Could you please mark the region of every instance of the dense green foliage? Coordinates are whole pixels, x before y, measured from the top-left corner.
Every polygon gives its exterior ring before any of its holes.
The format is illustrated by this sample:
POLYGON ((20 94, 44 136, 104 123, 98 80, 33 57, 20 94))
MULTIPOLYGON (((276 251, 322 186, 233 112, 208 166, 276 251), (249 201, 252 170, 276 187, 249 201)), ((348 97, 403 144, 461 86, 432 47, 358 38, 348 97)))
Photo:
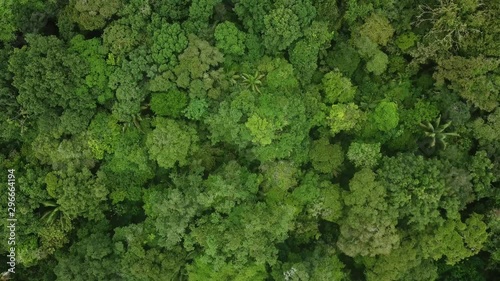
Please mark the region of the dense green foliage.
MULTIPOLYGON (((415 1, 359 0, 108 0, 5 0, 0 3, 0 165, 5 184, 8 169, 16 169, 16 272, 12 280, 176 281, 299 281, 365 280, 370 281, 497 280, 500 275, 500 2, 496 0, 421 0, 415 1)), ((1 264, 6 266, 8 250, 7 192, 0 192, 1 264)))

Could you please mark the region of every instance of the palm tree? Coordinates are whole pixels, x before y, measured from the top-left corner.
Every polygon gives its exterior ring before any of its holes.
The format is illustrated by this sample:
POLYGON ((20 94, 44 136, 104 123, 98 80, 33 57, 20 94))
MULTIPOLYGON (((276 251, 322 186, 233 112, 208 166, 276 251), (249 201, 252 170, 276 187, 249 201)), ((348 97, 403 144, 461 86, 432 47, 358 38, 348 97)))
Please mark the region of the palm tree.
POLYGON ((425 135, 428 139, 430 148, 435 148, 437 144, 441 145, 445 150, 447 146, 446 138, 450 136, 459 136, 459 134, 452 132, 443 132, 451 125, 451 121, 441 125, 441 115, 435 120, 434 124, 429 123, 431 122, 420 123, 420 125, 424 130, 425 135))
POLYGON ((237 76, 233 78, 241 79, 242 83, 245 87, 246 88, 250 89, 255 92, 261 93, 259 87, 262 83, 262 78, 264 78, 264 75, 259 73, 257 70, 254 75, 252 75, 244 73, 238 76, 237 76))
POLYGON ((52 224, 56 222, 60 223, 63 229, 69 229, 70 224, 71 220, 68 215, 62 212, 61 207, 60 209, 61 206, 54 201, 52 200, 48 201, 42 202, 42 205, 47 208, 47 212, 46 210, 41 219, 47 224, 52 224))

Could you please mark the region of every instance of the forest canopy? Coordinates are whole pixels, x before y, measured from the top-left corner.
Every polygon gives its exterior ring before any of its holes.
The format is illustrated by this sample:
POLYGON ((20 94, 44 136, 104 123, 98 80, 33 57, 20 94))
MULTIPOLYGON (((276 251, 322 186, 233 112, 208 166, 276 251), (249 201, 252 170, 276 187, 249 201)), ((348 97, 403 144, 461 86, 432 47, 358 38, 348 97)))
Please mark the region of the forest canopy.
POLYGON ((5 186, 0 193, 1 278, 14 280, 191 281, 363 281, 476 281, 497 280, 500 275, 500 1, 494 0, 223 0, 4 0, 0 5, 0 162, 5 186), (9 215, 15 218, 15 244, 10 242, 9 215), (15 252, 15 274, 7 270, 15 252))

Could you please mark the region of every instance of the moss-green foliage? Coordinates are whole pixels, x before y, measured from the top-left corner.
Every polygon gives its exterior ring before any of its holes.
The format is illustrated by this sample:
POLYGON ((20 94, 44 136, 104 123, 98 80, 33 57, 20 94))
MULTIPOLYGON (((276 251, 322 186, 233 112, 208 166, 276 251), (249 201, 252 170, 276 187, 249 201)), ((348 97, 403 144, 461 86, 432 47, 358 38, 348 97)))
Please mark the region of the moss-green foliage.
POLYGON ((121 1, 117 0, 111 1, 95 0, 91 1, 71 0, 68 6, 69 13, 73 21, 77 23, 82 29, 87 30, 95 30, 102 29, 106 24, 107 20, 117 13, 121 6, 121 1))
POLYGON ((396 127, 399 121, 399 117, 397 105, 393 102, 386 102, 384 101, 377 105, 374 111, 373 121, 377 128, 382 131, 388 131, 396 127))
POLYGON ((218 25, 215 30, 214 34, 216 41, 216 46, 226 54, 231 55, 242 55, 245 51, 245 47, 244 43, 245 39, 245 34, 239 30, 234 23, 230 22, 225 22, 218 25))
POLYGON ((285 49, 294 41, 301 36, 299 21, 299 18, 291 9, 283 7, 278 7, 269 14, 264 17, 265 30, 264 43, 269 52, 273 53, 281 51, 285 49))
POLYGON ((333 32, 330 32, 326 23, 314 21, 310 27, 306 28, 304 32, 305 38, 297 42, 294 47, 290 52, 290 61, 295 68, 300 81, 305 84, 309 83, 317 68, 318 56, 321 51, 330 46, 329 42, 333 36, 333 32))
POLYGON ((331 145, 327 139, 324 138, 319 140, 312 142, 312 146, 309 157, 310 157, 314 168, 315 169, 320 172, 329 174, 334 173, 338 173, 341 166, 344 160, 344 154, 340 145, 331 145))
POLYGON ((119 21, 115 21, 106 27, 102 38, 105 46, 109 48, 112 53, 120 56, 131 51, 139 44, 140 40, 140 35, 138 31, 133 29, 125 20, 119 21))
POLYGON ((331 133, 334 134, 338 133, 341 131, 346 131, 351 130, 357 126, 355 125, 359 123, 363 116, 363 113, 356 104, 352 103, 346 104, 336 104, 332 105, 328 116, 329 124, 331 129, 331 133))
POLYGON ((462 97, 471 102, 480 109, 492 112, 498 105, 498 101, 500 96, 499 85, 499 75, 493 71, 500 65, 500 60, 496 59, 486 58, 482 56, 471 58, 466 58, 458 56, 453 56, 439 62, 439 66, 438 70, 434 75, 438 85, 442 85, 446 82, 450 83, 449 87, 459 93, 462 97))
POLYGON ((395 42, 398 47, 403 51, 406 51, 415 45, 418 38, 416 34, 415 36, 415 33, 409 32, 410 33, 405 33, 401 35, 397 38, 395 42))
POLYGON ((194 130, 186 125, 180 124, 171 119, 157 117, 154 122, 155 129, 148 135, 146 143, 151 159, 156 160, 159 166, 165 168, 172 168, 177 163, 182 166, 187 164, 187 158, 190 152, 194 149, 196 140, 196 135, 194 130))
POLYGON ((153 93, 151 99, 151 110, 156 114, 160 116, 178 117, 182 115, 182 110, 187 106, 188 100, 186 94, 178 90, 173 90, 167 93, 153 93))
POLYGON ((372 41, 385 47, 393 35, 394 31, 387 18, 383 15, 374 13, 368 17, 363 25, 360 30, 360 34, 368 37, 372 41))
MULTIPOLYGON (((16 194, 16 280, 195 281, 296 281, 365 280, 370 281, 497 280, 500 275, 500 40, 500 1, 494 0, 395 1, 391 0, 172 0, 166 1, 120 0, 4 0, 0 7, 0 167, 6 180, 9 169, 14 169, 16 194)), ((0 220, 0 237, 9 237, 8 220, 0 220)), ((8 206, 10 192, 0 192, 0 206, 8 206)), ((10 251, 8 242, 0 245, 2 256, 10 251)))
POLYGON ((91 92, 84 79, 89 73, 89 66, 82 57, 66 47, 64 42, 53 36, 44 36, 31 34, 26 38, 28 45, 14 51, 9 61, 9 70, 13 75, 12 86, 16 87, 19 91, 15 98, 22 107, 25 113, 33 116, 58 116, 61 122, 60 128, 65 132, 74 133, 86 127, 96 105, 96 101, 92 96, 91 92))
POLYGON ((481 216, 477 214, 474 214, 464 222, 457 221, 448 221, 438 228, 432 231, 430 235, 425 235, 422 238, 423 253, 424 257, 429 257, 435 260, 437 260, 444 256, 446 257, 446 263, 452 265, 463 259, 476 254, 486 240, 487 236, 486 229, 487 227, 485 223, 481 221, 481 216))
POLYGON ((347 42, 340 41, 329 51, 329 55, 325 58, 325 62, 333 69, 337 69, 343 73, 346 77, 351 77, 358 67, 361 61, 360 56, 357 52, 354 47, 350 46, 347 42))
POLYGON ((352 142, 349 147, 347 155, 348 159, 353 162, 356 167, 366 167, 370 168, 375 166, 378 162, 381 157, 380 149, 381 149, 380 143, 372 143, 374 144, 366 143, 352 142))
POLYGON ((347 213, 340 227, 340 236, 337 244, 340 250, 346 254, 353 257, 358 255, 372 257, 376 255, 386 255, 390 253, 393 248, 397 248, 400 238, 395 226, 396 222, 396 211, 390 207, 384 199, 387 191, 383 184, 375 180, 375 175, 370 169, 363 169, 355 174, 349 183, 349 192, 343 193, 343 199, 346 206, 347 213))
POLYGON ((338 102, 342 103, 346 103, 352 101, 356 92, 356 87, 351 84, 350 80, 342 76, 342 74, 338 72, 329 72, 323 77, 322 82, 324 88, 325 94, 325 101, 332 104, 338 102))
POLYGON ((160 66, 160 70, 167 70, 167 65, 172 66, 177 63, 177 55, 183 51, 187 47, 188 41, 185 32, 178 23, 170 24, 163 18, 158 15, 153 15, 152 20, 152 24, 148 26, 149 31, 152 35, 151 58, 160 66))

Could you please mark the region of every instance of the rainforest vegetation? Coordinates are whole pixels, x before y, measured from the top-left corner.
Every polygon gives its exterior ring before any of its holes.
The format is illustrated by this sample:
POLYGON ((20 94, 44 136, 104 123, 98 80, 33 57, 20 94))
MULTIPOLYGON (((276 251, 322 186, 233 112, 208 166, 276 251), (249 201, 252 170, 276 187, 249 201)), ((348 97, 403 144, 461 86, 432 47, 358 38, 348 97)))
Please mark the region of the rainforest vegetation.
POLYGON ((0 11, 0 166, 2 170, 0 272, 7 271, 9 245, 7 176, 12 173, 16 181, 16 272, 2 277, 22 281, 307 281, 433 281, 474 281, 499 280, 500 261, 500 0, 1 0, 0 11))

